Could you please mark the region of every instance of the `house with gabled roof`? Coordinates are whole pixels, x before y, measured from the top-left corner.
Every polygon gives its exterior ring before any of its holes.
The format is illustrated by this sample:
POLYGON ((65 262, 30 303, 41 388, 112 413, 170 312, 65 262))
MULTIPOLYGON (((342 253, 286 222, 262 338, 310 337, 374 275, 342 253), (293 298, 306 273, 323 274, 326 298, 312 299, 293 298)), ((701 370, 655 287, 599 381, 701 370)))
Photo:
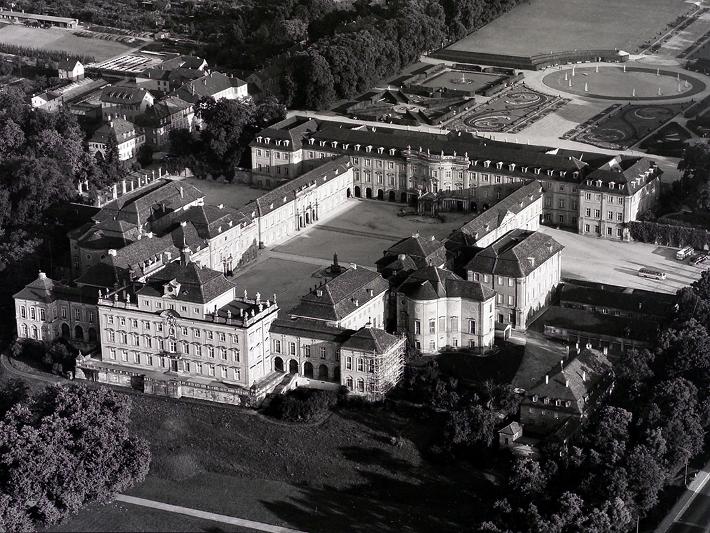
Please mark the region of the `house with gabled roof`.
POLYGON ((411 345, 423 354, 432 355, 445 348, 467 348, 477 352, 485 351, 493 345, 495 333, 494 315, 495 311, 495 292, 480 282, 464 280, 451 271, 436 266, 428 266, 412 272, 402 284, 396 288, 396 330, 407 333, 411 345))
POLYGON ((467 279, 478 282, 496 292, 496 320, 498 324, 520 330, 526 329, 528 323, 549 304, 553 293, 561 278, 561 253, 564 247, 551 237, 540 232, 518 229, 514 229, 484 249, 476 249, 472 258, 466 266, 467 279))

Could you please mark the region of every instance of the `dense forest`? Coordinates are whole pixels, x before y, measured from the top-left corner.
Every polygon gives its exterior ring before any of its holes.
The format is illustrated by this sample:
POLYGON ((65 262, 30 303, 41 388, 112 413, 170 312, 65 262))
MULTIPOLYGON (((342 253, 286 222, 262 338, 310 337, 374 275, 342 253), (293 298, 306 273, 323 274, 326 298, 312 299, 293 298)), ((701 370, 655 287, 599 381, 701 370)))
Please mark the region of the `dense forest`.
POLYGON ((149 9, 137 0, 110 1, 97 0, 89 5, 82 0, 20 0, 15 8, 77 17, 85 22, 149 31, 163 28, 205 43, 208 60, 220 67, 256 72, 279 59, 288 58, 277 71, 281 81, 276 91, 288 107, 325 108, 337 98, 346 98, 370 88, 375 82, 394 75, 403 67, 415 61, 421 53, 457 40, 518 4, 522 0, 385 0, 381 2, 328 0, 249 0, 239 4, 227 0, 196 2, 192 0, 170 2, 155 0, 149 9))

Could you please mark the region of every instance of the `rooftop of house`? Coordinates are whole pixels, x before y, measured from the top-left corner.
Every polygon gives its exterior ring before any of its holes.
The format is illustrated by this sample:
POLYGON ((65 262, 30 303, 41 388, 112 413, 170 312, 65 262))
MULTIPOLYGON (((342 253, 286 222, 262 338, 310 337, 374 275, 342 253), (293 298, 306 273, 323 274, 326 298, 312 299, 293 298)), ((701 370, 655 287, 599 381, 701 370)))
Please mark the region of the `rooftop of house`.
POLYGON ((101 94, 100 101, 107 103, 119 104, 123 105, 138 104, 142 102, 146 99, 152 99, 152 94, 143 87, 110 85, 103 88, 101 94))
POLYGON ((405 238, 399 241, 384 251, 384 257, 379 259, 377 264, 388 263, 397 259, 401 254, 410 257, 420 268, 428 265, 441 266, 446 262, 446 250, 443 243, 434 237, 433 235, 427 238, 420 236, 418 232, 409 237, 405 238))
POLYGON ((455 231, 450 239, 459 245, 472 246, 480 239, 499 228, 508 218, 519 213, 542 197, 543 190, 539 181, 535 180, 521 187, 455 231))
POLYGON ((197 56, 187 55, 177 55, 168 59, 167 59, 160 64, 158 68, 164 70, 173 70, 181 68, 184 69, 189 69, 202 70, 207 67, 207 61, 197 56))
POLYGON ((556 405, 556 401, 561 401, 560 407, 569 408, 578 413, 583 413, 593 390, 600 384, 609 379, 612 368, 611 363, 607 356, 589 346, 580 349, 578 354, 573 353, 566 359, 546 370, 544 374, 537 376, 530 376, 531 386, 526 388, 526 403, 539 403, 542 409, 546 405, 556 405), (553 404, 545 403, 546 399, 553 404))
POLYGON ((103 124, 97 129, 88 142, 107 144, 111 138, 116 140, 119 144, 135 138, 140 135, 140 132, 133 123, 122 118, 114 118, 103 124))
POLYGON ((587 175, 584 181, 580 183, 580 189, 620 193, 626 195, 632 195, 642 188, 651 180, 656 178, 661 172, 653 161, 645 158, 637 158, 619 155, 611 159, 587 175))
POLYGON ((205 267, 201 267, 189 260, 185 261, 181 260, 170 263, 147 279, 144 287, 136 293, 141 296, 163 297, 168 296, 178 301, 202 304, 208 303, 228 292, 234 292, 235 284, 225 278, 223 273, 205 267))
MULTIPOLYGON (((305 173, 298 177, 288 181, 282 185, 265 193, 253 202, 255 204, 260 216, 263 216, 278 208, 291 202, 300 191, 312 186, 321 185, 339 176, 351 168, 351 163, 347 157, 341 156, 327 161, 316 168, 305 173)), ((247 211, 251 210, 252 203, 243 208, 247 211)))
POLYGON ((522 432, 522 427, 517 421, 513 421, 498 431, 499 434, 508 435, 515 435, 522 432))
POLYGON ((582 304, 596 307, 602 309, 615 309, 662 318, 670 317, 677 300, 675 295, 634 288, 591 282, 572 280, 565 280, 560 290, 560 304, 582 304))
POLYGON ((72 71, 79 66, 79 67, 83 66, 79 60, 75 58, 67 58, 60 59, 57 63, 58 63, 58 70, 72 71))
POLYGON ((164 121, 177 114, 192 108, 193 104, 185 101, 176 96, 167 96, 146 109, 142 114, 136 117, 136 122, 140 125, 146 127, 158 127, 164 124, 164 121))
POLYGON ((392 335, 381 329, 373 328, 369 326, 365 326, 354 333, 343 343, 343 348, 358 351, 373 353, 379 355, 387 353, 391 348, 403 340, 399 337, 392 335))
POLYGON ((519 229, 514 229, 503 236, 494 243, 476 253, 466 267, 467 271, 477 272, 515 278, 524 278, 551 258, 562 251, 564 247, 551 237, 542 233, 519 229))
POLYGON ((340 321, 370 301, 378 297, 388 289, 388 283, 380 274, 364 268, 351 267, 341 274, 319 286, 317 286, 301 298, 301 302, 296 307, 289 311, 289 315, 329 321, 340 321))
POLYGON ((462 298, 481 302, 489 300, 495 296, 494 291, 478 282, 464 280, 451 271, 439 267, 429 266, 420 269, 410 274, 397 290, 411 299, 423 301, 444 298, 462 298))
POLYGON ((220 72, 213 71, 198 78, 187 81, 178 89, 172 92, 171 95, 177 96, 186 101, 193 103, 203 97, 211 96, 212 97, 229 89, 235 87, 239 87, 247 83, 237 78, 231 77, 220 72))
POLYGON ((330 326, 321 320, 317 320, 301 317, 291 317, 287 318, 280 318, 274 321, 270 329, 270 334, 281 334, 341 343, 351 335, 355 331, 353 330, 330 326))
POLYGON ((37 278, 12 296, 16 299, 26 300, 34 302, 50 303, 58 300, 62 300, 90 304, 95 304, 98 298, 98 294, 96 289, 90 287, 72 286, 59 282, 55 282, 44 273, 40 271, 37 278))

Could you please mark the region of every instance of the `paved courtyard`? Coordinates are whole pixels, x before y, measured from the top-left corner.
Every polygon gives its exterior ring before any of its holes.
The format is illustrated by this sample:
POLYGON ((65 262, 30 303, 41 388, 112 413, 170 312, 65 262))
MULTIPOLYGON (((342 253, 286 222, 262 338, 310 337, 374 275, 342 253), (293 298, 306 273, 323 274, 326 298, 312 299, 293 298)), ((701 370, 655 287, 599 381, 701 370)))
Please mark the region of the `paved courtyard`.
POLYGON ((218 181, 202 179, 191 177, 183 180, 199 189, 205 194, 205 203, 216 205, 221 204, 238 209, 267 192, 265 190, 252 187, 246 184, 238 183, 223 183, 218 181))
POLYGON ((674 293, 679 289, 688 285, 700 277, 702 269, 691 265, 686 261, 681 263, 674 258, 677 249, 636 242, 627 243, 583 236, 573 233, 544 226, 541 231, 552 236, 565 247, 562 254, 562 277, 587 280, 668 293, 674 293), (662 281, 638 277, 638 269, 645 266, 657 268, 667 273, 667 279, 662 281))

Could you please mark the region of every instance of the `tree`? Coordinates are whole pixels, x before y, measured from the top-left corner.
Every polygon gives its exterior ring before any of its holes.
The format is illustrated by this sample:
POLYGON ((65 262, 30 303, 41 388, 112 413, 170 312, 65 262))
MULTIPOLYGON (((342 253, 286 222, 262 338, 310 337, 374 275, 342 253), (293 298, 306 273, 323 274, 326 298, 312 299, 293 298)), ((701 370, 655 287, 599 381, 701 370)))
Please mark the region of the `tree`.
POLYGON ((495 442, 496 436, 495 430, 497 419, 493 412, 480 405, 468 405, 465 409, 450 412, 444 431, 444 441, 446 445, 451 446, 477 447, 488 448, 495 442))
POLYGON ((652 450, 643 445, 639 445, 632 449, 625 462, 628 475, 629 488, 632 494, 637 513, 643 515, 658 503, 658 495, 664 484, 666 479, 665 471, 659 463, 652 450))
POLYGON ((525 457, 526 458, 516 458, 512 464, 508 479, 508 486, 513 492, 526 498, 534 496, 543 492, 547 484, 548 478, 546 474, 537 460, 525 457))
POLYGON ((606 405, 595 414, 595 422, 590 429, 588 436, 589 443, 601 456, 602 463, 606 465, 613 465, 619 462, 625 454, 627 443, 630 437, 629 433, 629 429, 632 419, 632 414, 624 409, 606 405))
POLYGON ((304 106, 309 109, 314 109, 319 110, 327 108, 336 98, 334 86, 334 81, 330 66, 324 57, 316 50, 311 50, 306 54, 298 56, 294 72, 297 77, 296 81, 300 91, 300 97, 295 104, 304 106))
POLYGON ((25 531, 48 526, 75 512, 84 504, 96 501, 105 501, 144 479, 150 462, 150 452, 145 442, 130 435, 128 431, 130 404, 129 398, 105 388, 93 389, 75 385, 49 387, 34 397, 15 404, 0 421, 0 530, 25 531))

